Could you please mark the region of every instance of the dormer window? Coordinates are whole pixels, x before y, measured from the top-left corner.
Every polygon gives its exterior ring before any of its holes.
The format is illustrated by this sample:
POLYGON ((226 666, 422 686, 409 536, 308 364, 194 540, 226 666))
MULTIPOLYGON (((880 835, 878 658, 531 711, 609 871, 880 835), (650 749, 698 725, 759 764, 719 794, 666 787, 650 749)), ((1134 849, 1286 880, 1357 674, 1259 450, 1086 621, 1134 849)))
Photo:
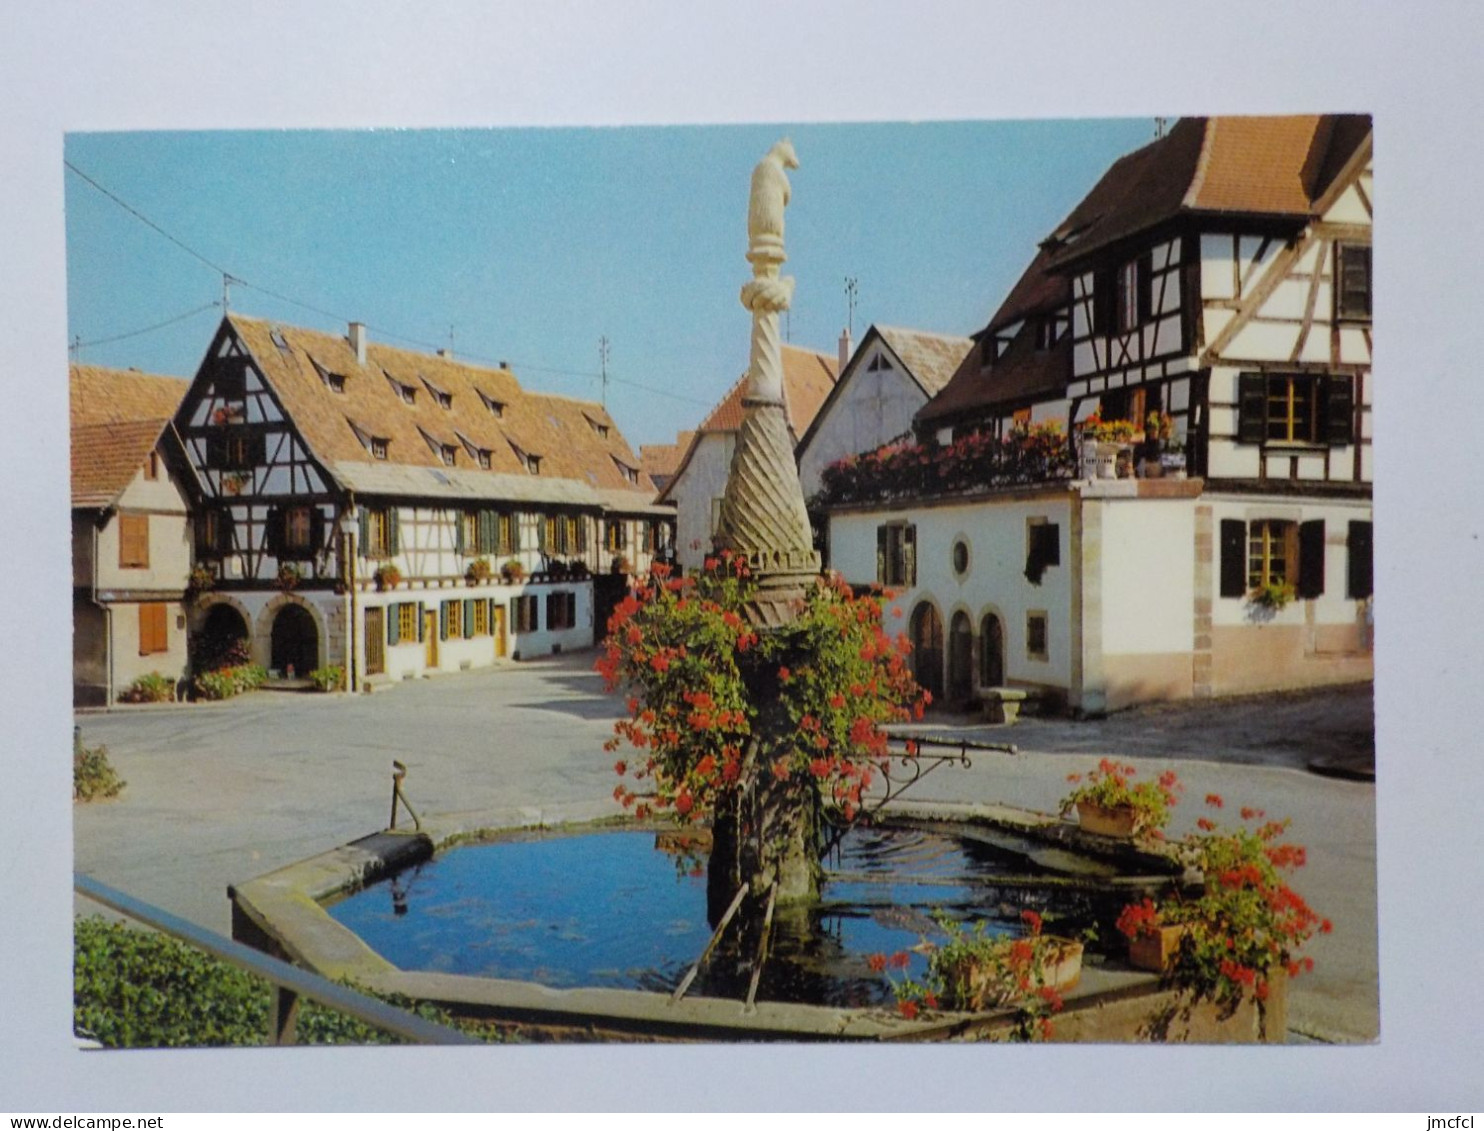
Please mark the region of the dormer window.
POLYGON ((615 458, 613 462, 626 481, 634 485, 638 485, 638 471, 615 458))
POLYGON ((384 438, 372 437, 367 445, 372 456, 378 460, 386 460, 388 457, 388 449, 389 441, 384 438))
POLYGON ((384 460, 388 459, 389 440, 387 438, 374 436, 347 417, 347 424, 352 430, 360 444, 377 460, 384 460))
POLYGON ((482 391, 479 391, 480 398, 485 407, 497 418, 503 418, 506 406, 503 402, 493 399, 482 391))
POLYGON ((585 418, 596 435, 606 439, 610 433, 610 429, 608 425, 592 418, 584 414, 585 418))
POLYGON ((481 469, 491 469, 491 453, 489 449, 481 448, 461 432, 456 434, 468 454, 481 469))
POLYGON ((451 411, 452 405, 452 395, 435 385, 424 376, 420 376, 421 381, 440 408, 451 411))
POLYGON ((344 395, 346 384, 346 376, 328 370, 311 356, 310 361, 323 382, 334 392, 344 395))
POLYGON ((454 466, 456 462, 456 449, 454 445, 449 445, 445 444, 440 446, 439 453, 442 463, 448 466, 454 466))
POLYGON ((406 384, 386 373, 387 380, 400 400, 409 405, 415 404, 416 394, 416 387, 406 384))
POLYGON ((478 449, 475 453, 477 464, 480 468, 487 470, 491 468, 491 451, 484 449, 478 449))
POLYGON ((540 474, 541 457, 527 453, 511 440, 510 445, 519 462, 524 466, 529 474, 536 475, 540 474))

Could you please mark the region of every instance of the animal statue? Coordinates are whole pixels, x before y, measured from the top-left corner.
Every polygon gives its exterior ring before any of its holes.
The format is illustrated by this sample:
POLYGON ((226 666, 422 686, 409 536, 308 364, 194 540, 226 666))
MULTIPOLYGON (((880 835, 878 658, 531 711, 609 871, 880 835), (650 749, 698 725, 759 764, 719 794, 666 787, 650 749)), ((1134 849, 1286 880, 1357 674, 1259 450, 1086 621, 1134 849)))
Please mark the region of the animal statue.
POLYGON ((784 169, 798 169, 799 163, 790 140, 785 138, 774 145, 754 170, 752 177, 748 225, 749 242, 754 246, 771 243, 782 244, 784 231, 784 210, 790 199, 790 185, 784 169))

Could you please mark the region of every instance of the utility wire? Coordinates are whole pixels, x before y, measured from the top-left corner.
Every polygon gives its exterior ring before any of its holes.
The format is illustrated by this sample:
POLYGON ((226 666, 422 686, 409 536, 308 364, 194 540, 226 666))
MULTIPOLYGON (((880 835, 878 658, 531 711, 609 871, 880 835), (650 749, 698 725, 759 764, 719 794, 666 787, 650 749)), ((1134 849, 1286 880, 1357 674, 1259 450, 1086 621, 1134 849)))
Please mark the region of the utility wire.
MULTIPOLYGON (((119 197, 71 162, 64 159, 65 167, 134 217, 203 264, 235 283, 296 307, 345 323, 359 320, 295 298, 248 280, 207 258, 119 197)), ((711 402, 609 375, 608 380, 629 386, 651 394, 710 407, 711 402)), ((505 359, 511 365, 525 370, 601 381, 603 374, 535 365, 505 359)), ((87 342, 74 343, 74 348, 98 345, 145 333, 191 316, 207 308, 223 305, 219 300, 163 323, 124 335, 87 342)), ((440 344, 401 334, 382 326, 365 323, 367 329, 381 336, 435 351, 442 348, 440 344)), ((499 364, 496 359, 466 353, 461 356, 491 364, 499 364)))
POLYGON ((71 343, 74 349, 91 347, 115 342, 143 335, 174 324, 208 310, 220 307, 222 302, 214 300, 163 321, 134 330, 110 336, 84 341, 78 340, 71 343))

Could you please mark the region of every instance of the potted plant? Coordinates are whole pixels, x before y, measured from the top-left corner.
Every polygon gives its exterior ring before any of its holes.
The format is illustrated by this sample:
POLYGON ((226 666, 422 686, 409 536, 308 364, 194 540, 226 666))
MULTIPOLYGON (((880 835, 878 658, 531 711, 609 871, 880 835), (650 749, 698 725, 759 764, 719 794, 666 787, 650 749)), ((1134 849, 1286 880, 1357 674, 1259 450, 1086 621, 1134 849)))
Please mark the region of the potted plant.
POLYGON ((519 559, 512 558, 505 561, 502 565, 500 571, 502 579, 507 583, 513 584, 522 581, 525 576, 525 569, 519 559))
POLYGON ((480 585, 488 582, 493 575, 493 570, 490 562, 487 558, 481 557, 470 563, 466 572, 466 578, 470 585, 480 585))
POLYGON ((300 567, 296 564, 291 562, 284 562, 279 565, 276 577, 276 584, 283 592, 289 592, 297 588, 304 577, 300 567))
POLYGON ((400 571, 394 564, 386 563, 377 568, 373 576, 376 585, 379 590, 388 590, 393 589, 402 582, 402 576, 400 571))
MULTIPOLYGON (((1180 845, 1182 858, 1202 876, 1200 894, 1189 898, 1177 891, 1157 903, 1149 899, 1124 909, 1118 928, 1134 943, 1173 928, 1176 941, 1170 956, 1161 956, 1167 977, 1175 984, 1215 1003, 1223 1012, 1234 1011, 1249 993, 1261 1009, 1284 981, 1314 967, 1312 959, 1296 953, 1313 935, 1330 933, 1332 922, 1319 916, 1287 882, 1283 875, 1306 864, 1305 849, 1282 840, 1290 821, 1267 821, 1262 810, 1242 809, 1240 827, 1224 828, 1204 816, 1180 845)), ((1224 806, 1221 796, 1209 793, 1205 801, 1215 809, 1224 806)), ((1145 944, 1149 951, 1167 946, 1162 942, 1145 944)))
POLYGON ((1255 587, 1249 595, 1249 600, 1255 607, 1277 613, 1293 601, 1296 595, 1294 587, 1286 582, 1270 580, 1255 587))
POLYGON ((210 591, 214 588, 216 578, 212 569, 204 563, 198 562, 192 568, 190 573, 187 587, 190 592, 200 595, 210 591))
POLYGON ((628 558, 623 555, 617 555, 611 560, 610 571, 613 574, 622 574, 626 575, 632 573, 632 566, 628 558))
POLYGON ((1169 820, 1169 809, 1176 804, 1182 787, 1173 771, 1166 771, 1155 781, 1130 782, 1137 772, 1133 766, 1121 764, 1112 759, 1103 758, 1096 769, 1086 774, 1072 773, 1066 779, 1076 787, 1061 801, 1061 811, 1064 817, 1076 809, 1082 831, 1129 840, 1142 833, 1159 834, 1169 820))

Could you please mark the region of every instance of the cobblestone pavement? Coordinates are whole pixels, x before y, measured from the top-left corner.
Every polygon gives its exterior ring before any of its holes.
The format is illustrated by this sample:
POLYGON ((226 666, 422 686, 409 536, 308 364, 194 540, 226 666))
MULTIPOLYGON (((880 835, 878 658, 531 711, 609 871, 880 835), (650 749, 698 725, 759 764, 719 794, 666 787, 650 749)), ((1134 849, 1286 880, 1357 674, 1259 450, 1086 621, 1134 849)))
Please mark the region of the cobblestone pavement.
MULTIPOLYGON (((258 692, 227 703, 119 710, 78 716, 86 744, 104 744, 128 787, 118 801, 75 807, 75 868, 219 932, 230 928, 226 887, 384 827, 389 810, 391 759, 408 764, 407 795, 422 814, 488 816, 490 823, 577 820, 614 813, 612 759, 601 751, 619 702, 604 695, 589 652, 419 681, 358 697, 258 692)), ((918 800, 1001 801, 1050 812, 1066 789, 1066 773, 1091 767, 1106 753, 1133 760, 1144 774, 1175 767, 1188 789, 1171 828, 1176 835, 1193 826, 1207 791, 1293 819, 1292 837, 1309 849, 1309 864, 1294 882, 1316 908, 1335 922, 1335 932, 1310 944, 1317 970, 1293 984, 1291 1026, 1312 1039, 1349 1042, 1375 1040, 1378 1032, 1375 793, 1372 783, 1321 776, 1305 768, 1319 758, 1365 769, 1371 751, 1371 698, 1368 686, 1211 703, 1155 706, 1089 722, 1029 718, 1012 727, 987 727, 950 715, 928 717, 925 732, 1017 744, 1020 753, 975 756, 971 769, 944 768, 923 781, 911 795, 918 800)))

